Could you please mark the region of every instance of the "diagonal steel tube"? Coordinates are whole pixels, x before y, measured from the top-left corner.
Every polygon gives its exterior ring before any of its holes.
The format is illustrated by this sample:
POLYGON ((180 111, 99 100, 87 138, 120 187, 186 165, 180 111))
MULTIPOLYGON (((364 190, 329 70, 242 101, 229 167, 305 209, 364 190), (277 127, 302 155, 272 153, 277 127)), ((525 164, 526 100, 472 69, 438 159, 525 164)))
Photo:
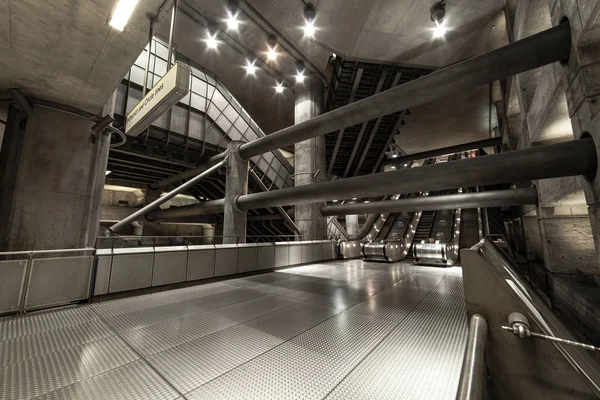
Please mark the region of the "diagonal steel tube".
POLYGON ((130 215, 124 219, 109 227, 109 230, 116 233, 121 229, 137 219, 147 214, 151 211, 157 208, 162 204, 171 199, 188 188, 192 186, 221 167, 225 165, 227 159, 225 159, 193 178, 176 188, 167 193, 166 195, 162 196, 156 200, 130 215))

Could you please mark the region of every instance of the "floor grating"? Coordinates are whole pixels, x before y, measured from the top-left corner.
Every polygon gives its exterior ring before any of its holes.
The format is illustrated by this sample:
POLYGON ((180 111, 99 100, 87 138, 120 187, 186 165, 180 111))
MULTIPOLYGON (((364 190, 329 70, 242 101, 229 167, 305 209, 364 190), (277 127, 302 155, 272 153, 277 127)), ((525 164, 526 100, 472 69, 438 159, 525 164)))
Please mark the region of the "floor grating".
POLYGON ((348 260, 300 266, 252 276, 93 304, 35 313, 22 317, 0 319, 0 399, 266 399, 383 398, 398 399, 455 399, 467 331, 466 316, 460 268, 445 269, 413 266, 406 263, 388 264, 348 260))

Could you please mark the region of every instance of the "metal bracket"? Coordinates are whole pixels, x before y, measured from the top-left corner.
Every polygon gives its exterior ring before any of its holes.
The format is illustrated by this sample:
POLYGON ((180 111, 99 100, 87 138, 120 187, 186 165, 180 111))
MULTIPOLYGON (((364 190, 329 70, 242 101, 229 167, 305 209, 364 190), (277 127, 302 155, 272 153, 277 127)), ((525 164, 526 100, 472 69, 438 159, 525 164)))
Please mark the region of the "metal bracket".
POLYGON ((522 339, 530 338, 530 337, 547 340, 562 344, 582 348, 591 351, 600 351, 600 348, 587 344, 547 335, 533 332, 531 332, 530 325, 527 317, 522 314, 517 312, 514 312, 509 315, 508 321, 510 326, 502 326, 502 329, 511 332, 522 339))

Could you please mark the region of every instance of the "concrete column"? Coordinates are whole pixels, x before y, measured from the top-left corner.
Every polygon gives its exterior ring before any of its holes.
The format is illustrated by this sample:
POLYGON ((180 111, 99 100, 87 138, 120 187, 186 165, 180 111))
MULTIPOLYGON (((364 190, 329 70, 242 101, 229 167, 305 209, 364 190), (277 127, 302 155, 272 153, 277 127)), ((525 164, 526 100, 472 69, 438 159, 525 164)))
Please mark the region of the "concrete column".
MULTIPOLYGON (((357 214, 353 215, 347 215, 345 216, 346 228, 347 234, 348 234, 350 238, 356 237, 359 231, 359 216, 360 215, 357 214)), ((351 202, 347 202, 347 204, 352 204, 357 203, 354 201, 349 201, 351 202)))
MULTIPOLYGON (((596 2, 590 1, 550 0, 549 3, 553 26, 557 24, 565 17, 569 19, 572 29, 572 40, 573 46, 569 60, 564 66, 562 81, 567 82, 566 89, 566 95, 568 110, 575 139, 579 139, 583 136, 591 136, 594 140, 598 154, 600 154, 600 92, 600 50, 598 33, 600 29, 600 9, 596 2)), ((583 186, 586 201, 588 205, 589 216, 596 254, 596 275, 600 275, 599 265, 600 253, 600 173, 588 179, 578 178, 578 184, 583 186)))
POLYGON ((242 142, 236 141, 228 143, 228 152, 229 156, 227 164, 226 177, 225 204, 224 208, 223 237, 223 244, 234 243, 246 243, 246 238, 247 216, 246 212, 238 209, 235 203, 237 197, 248 193, 248 172, 249 162, 240 157, 238 149, 242 142))
POLYGON ((0 149, 0 251, 8 249, 9 220, 13 202, 13 197, 17 174, 18 167, 21 157, 22 148, 25 135, 26 118, 23 112, 13 105, 11 105, 6 116, 6 128, 2 125, 3 137, 2 146, 0 149))
POLYGON ((93 245, 98 231, 98 222, 102 196, 94 191, 98 179, 104 181, 106 166, 104 152, 108 152, 107 141, 100 139, 91 132, 92 121, 61 112, 36 107, 34 116, 28 118, 20 160, 17 165, 17 174, 12 199, 5 244, 5 250, 33 250, 79 248, 93 245), (90 219, 91 212, 98 216, 90 219))
MULTIPOLYGON (((325 147, 325 136, 306 140, 295 144, 295 186, 302 186, 327 180, 325 173, 326 168, 325 147), (313 175, 320 169, 316 179, 313 175)), ((303 122, 321 114, 323 110, 324 90, 322 80, 315 78, 308 78, 302 83, 296 84, 295 89, 296 94, 295 105, 295 123, 303 122)), ((295 205, 294 210, 294 216, 295 222, 302 234, 304 240, 311 240, 324 239, 326 235, 326 218, 320 215, 321 204, 307 204, 305 205, 295 205)))

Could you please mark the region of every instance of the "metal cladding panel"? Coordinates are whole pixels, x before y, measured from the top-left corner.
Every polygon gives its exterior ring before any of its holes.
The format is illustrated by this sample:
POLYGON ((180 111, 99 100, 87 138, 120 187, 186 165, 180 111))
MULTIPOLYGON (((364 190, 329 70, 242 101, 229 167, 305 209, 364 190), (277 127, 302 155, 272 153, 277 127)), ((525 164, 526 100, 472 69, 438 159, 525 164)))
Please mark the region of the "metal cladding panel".
POLYGON ((154 253, 140 253, 138 254, 115 254, 113 258, 109 289, 109 293, 113 293, 123 291, 136 289, 150 287, 152 282, 152 274, 154 253))
POLYGON ((174 283, 184 282, 186 280, 187 268, 187 260, 188 256, 187 251, 182 250, 175 252, 156 252, 154 258, 154 266, 152 282, 152 286, 156 286, 174 283))
POLYGON ((258 247, 254 244, 239 244, 238 247, 238 272, 243 272, 254 271, 258 269, 258 247))
POLYGON ((92 268, 94 256, 76 256, 74 257, 46 258, 32 260, 31 268, 25 302, 25 310, 28 310, 45 307, 63 305, 75 301, 87 299, 89 297, 90 291, 92 268))
POLYGON ((324 256, 323 242, 321 241, 314 241, 312 245, 313 249, 314 261, 321 261, 325 259, 324 256))
POLYGON ((93 295, 103 295, 108 293, 109 287, 109 282, 111 270, 112 262, 112 255, 103 255, 101 256, 97 256, 96 260, 96 274, 94 290, 93 295))
POLYGON ((275 245, 272 243, 259 243, 257 248, 258 268, 259 270, 268 269, 274 268, 275 254, 275 245))
POLYGON ((334 258, 334 251, 333 246, 331 241, 325 241, 322 243, 323 253, 323 259, 326 260, 330 260, 334 258))
POLYGON ((289 259, 290 252, 290 248, 289 243, 285 242, 276 242, 275 245, 275 250, 274 267, 276 268, 290 265, 290 257, 289 259))
POLYGON ((236 274, 238 271, 238 250, 237 245, 220 245, 216 247, 215 276, 222 276, 236 274))
POLYGON ((0 261, 0 314, 15 312, 17 312, 20 307, 20 301, 23 291, 26 270, 28 261, 26 260, 11 260, 9 261, 0 261))
POLYGON ((289 265, 293 265, 300 264, 303 262, 302 257, 302 246, 301 242, 290 242, 289 245, 289 265))
POLYGON ((312 242, 308 241, 305 241, 301 242, 301 263, 306 263, 314 261, 314 254, 312 242))
POLYGON ((187 281, 210 278, 215 276, 215 246, 202 246, 208 248, 200 250, 191 250, 188 252, 187 265, 187 281))

